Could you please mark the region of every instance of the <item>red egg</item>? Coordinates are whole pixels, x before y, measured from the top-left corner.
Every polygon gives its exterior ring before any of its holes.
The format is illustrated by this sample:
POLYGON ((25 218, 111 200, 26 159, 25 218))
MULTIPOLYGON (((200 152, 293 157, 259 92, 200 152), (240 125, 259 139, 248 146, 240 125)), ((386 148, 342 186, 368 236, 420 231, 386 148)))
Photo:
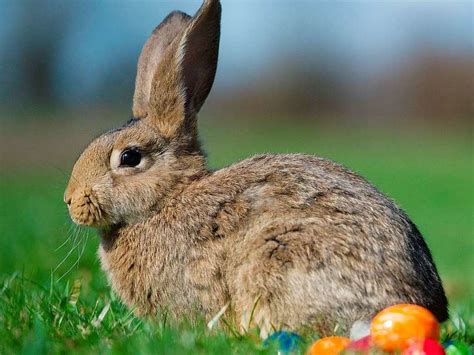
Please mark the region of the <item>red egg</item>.
POLYGON ((350 351, 359 352, 368 352, 373 346, 372 341, 370 335, 359 339, 350 343, 346 349, 346 350, 350 351))
POLYGON ((426 340, 416 342, 403 351, 402 355, 445 355, 444 348, 436 341, 432 339, 424 339, 426 340))
POLYGON ((400 350, 404 350, 414 343, 428 338, 438 340, 439 336, 439 326, 438 322, 432 313, 426 309, 420 306, 411 304, 402 304, 389 307, 378 313, 374 318, 371 324, 371 338, 374 344, 382 350, 388 352, 400 350))

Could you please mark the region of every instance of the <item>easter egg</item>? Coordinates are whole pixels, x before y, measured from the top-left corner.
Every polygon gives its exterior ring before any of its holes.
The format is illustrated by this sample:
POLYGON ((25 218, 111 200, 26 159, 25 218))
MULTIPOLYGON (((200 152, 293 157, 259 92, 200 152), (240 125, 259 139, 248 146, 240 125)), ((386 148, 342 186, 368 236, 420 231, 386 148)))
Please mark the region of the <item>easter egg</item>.
POLYGON ((267 347, 272 344, 276 344, 278 351, 284 354, 288 354, 299 350, 299 347, 302 342, 302 338, 298 334, 291 332, 283 331, 279 331, 271 334, 264 342, 264 346, 267 347))
POLYGON ((359 339, 351 342, 347 347, 346 350, 354 352, 363 352, 361 353, 368 352, 373 346, 372 341, 370 336, 366 336, 364 337, 359 339))
POLYGON ((421 341, 427 338, 438 340, 439 336, 439 325, 437 320, 431 312, 421 306, 410 304, 399 304, 387 308, 378 313, 371 322, 371 338, 374 344, 381 349, 388 352, 405 349, 412 344, 418 341, 421 341))
POLYGON ((458 341, 450 341, 449 343, 445 345, 445 351, 446 355, 472 355, 472 353, 470 350, 468 345, 458 341))
POLYGON ((424 339, 426 340, 416 342, 411 345, 403 351, 402 355, 445 355, 444 348, 436 341, 432 339, 424 339))
POLYGON ((350 331, 350 339, 354 341, 370 335, 370 321, 364 320, 358 320, 353 323, 351 328, 350 331))
POLYGON ((332 337, 327 337, 320 339, 313 343, 309 350, 307 354, 310 355, 336 355, 340 353, 345 350, 350 343, 351 342, 349 338, 337 336, 330 336, 332 337))

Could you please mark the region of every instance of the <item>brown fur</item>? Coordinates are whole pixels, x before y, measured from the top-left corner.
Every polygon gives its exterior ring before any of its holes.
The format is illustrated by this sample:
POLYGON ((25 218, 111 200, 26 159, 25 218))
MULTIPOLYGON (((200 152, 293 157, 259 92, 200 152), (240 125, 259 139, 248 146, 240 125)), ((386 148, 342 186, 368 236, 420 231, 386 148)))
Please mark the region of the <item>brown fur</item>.
POLYGON ((263 334, 274 328, 296 329, 307 324, 326 331, 338 322, 345 329, 355 320, 368 319, 381 309, 395 303, 415 303, 428 307, 441 321, 447 318, 447 303, 439 276, 423 238, 404 212, 361 177, 339 165, 324 159, 298 154, 256 156, 215 172, 208 169, 198 143, 196 128, 196 114, 207 96, 213 81, 216 67, 219 35, 220 5, 218 0, 207 0, 192 20, 181 13, 173 13, 159 26, 145 46, 139 62, 156 64, 139 65, 134 110, 136 119, 124 127, 104 134, 92 143, 76 162, 65 196, 73 220, 77 223, 98 227, 101 237, 100 260, 114 290, 127 305, 134 308, 139 315, 152 315, 164 308, 176 316, 200 314, 210 318, 230 301, 231 311, 244 330, 250 325, 260 325, 263 334), (118 167, 119 153, 130 147, 138 147, 143 157, 139 167, 118 167), (164 28, 173 37, 160 39, 159 34, 164 28), (152 50, 153 43, 167 43, 152 50), (144 85, 149 77, 153 78, 150 85, 144 85))

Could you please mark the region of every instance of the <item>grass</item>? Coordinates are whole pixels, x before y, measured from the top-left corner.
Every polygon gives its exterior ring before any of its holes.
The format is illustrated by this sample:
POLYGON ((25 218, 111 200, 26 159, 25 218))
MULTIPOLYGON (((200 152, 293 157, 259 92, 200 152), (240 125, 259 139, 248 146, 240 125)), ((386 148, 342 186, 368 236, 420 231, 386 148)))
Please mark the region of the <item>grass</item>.
MULTIPOLYGON (((255 334, 237 335, 224 328, 208 333, 203 323, 193 326, 185 321, 172 322, 163 315, 152 321, 136 319, 112 294, 101 271, 96 255, 98 241, 93 231, 85 229, 72 229, 62 202, 63 189, 67 180, 68 168, 58 169, 45 157, 40 171, 19 170, 0 173, 0 353, 61 353, 72 351, 79 353, 216 353, 275 353, 274 349, 265 349, 255 334)), ((425 132, 368 131, 341 127, 337 130, 302 124, 296 127, 283 123, 275 123, 270 127, 253 123, 216 125, 202 124, 203 139, 212 167, 220 167, 258 152, 304 152, 332 158, 361 173, 400 204, 418 225, 432 250, 451 302, 451 319, 443 328, 443 336, 473 343, 474 309, 474 281, 473 248, 473 192, 472 148, 468 135, 432 134, 425 132)), ((311 334, 304 339, 311 343, 311 334)))

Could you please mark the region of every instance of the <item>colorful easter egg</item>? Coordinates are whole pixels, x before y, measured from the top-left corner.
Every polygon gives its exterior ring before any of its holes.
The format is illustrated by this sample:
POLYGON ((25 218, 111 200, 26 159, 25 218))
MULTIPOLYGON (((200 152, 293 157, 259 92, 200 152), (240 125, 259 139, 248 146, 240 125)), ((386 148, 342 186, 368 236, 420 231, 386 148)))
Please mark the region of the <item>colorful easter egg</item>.
POLYGON ((403 351, 402 355, 445 355, 444 349, 436 340, 430 339, 424 339, 426 340, 416 342, 411 345, 403 351))
POLYGON ((350 331, 350 339, 354 341, 370 335, 370 321, 364 320, 358 320, 353 323, 351 328, 350 331))
POLYGON ((346 349, 346 348, 351 342, 349 338, 337 336, 330 336, 332 337, 327 337, 320 339, 313 343, 308 351, 307 355, 336 355, 340 353, 346 349))
POLYGON ((399 304, 387 308, 378 313, 371 322, 371 338, 374 344, 381 349, 388 352, 405 349, 415 342, 423 340, 427 338, 438 340, 439 336, 439 325, 437 320, 431 312, 421 306, 410 304, 399 304))
POLYGON ((274 343, 278 347, 278 351, 284 354, 289 354, 295 352, 299 349, 301 344, 303 340, 298 334, 291 332, 283 331, 279 331, 271 334, 264 342, 264 346, 267 347, 274 343))
POLYGON ((352 352, 359 352, 363 353, 367 352, 371 350, 373 346, 372 341, 370 336, 366 336, 364 337, 359 339, 351 342, 347 347, 346 350, 352 352))

